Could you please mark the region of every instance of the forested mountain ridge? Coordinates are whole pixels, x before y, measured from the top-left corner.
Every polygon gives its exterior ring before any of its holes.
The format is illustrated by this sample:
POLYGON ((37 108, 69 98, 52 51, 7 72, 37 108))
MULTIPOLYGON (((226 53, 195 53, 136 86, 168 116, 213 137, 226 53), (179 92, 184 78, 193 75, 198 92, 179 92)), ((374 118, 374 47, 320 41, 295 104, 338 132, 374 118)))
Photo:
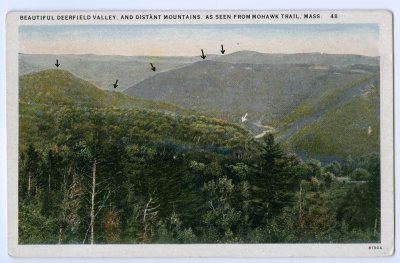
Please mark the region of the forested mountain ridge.
POLYGON ((312 113, 303 118, 299 117, 291 124, 286 127, 296 127, 296 130, 289 130, 282 129, 282 136, 281 141, 290 148, 307 153, 307 157, 312 157, 320 159, 330 157, 331 159, 342 160, 348 156, 357 156, 368 153, 378 153, 380 150, 380 124, 379 81, 374 77, 355 84, 346 92, 341 93, 342 100, 334 99, 317 109, 312 113), (285 141, 284 137, 289 138, 285 141))
MULTIPOLYGON (((313 57, 306 54, 301 55, 284 55, 288 60, 288 64, 254 64, 202 61, 177 69, 155 75, 125 90, 126 94, 138 97, 165 101, 178 105, 184 109, 193 110, 243 125, 252 132, 255 138, 261 138, 267 131, 276 133, 277 139, 290 150, 302 156, 315 158, 326 161, 343 160, 348 156, 379 152, 379 91, 374 93, 375 99, 366 100, 365 94, 373 87, 379 87, 379 67, 375 64, 361 64, 347 65, 357 61, 358 56, 344 55, 321 55, 324 61, 329 59, 331 64, 337 63, 339 65, 332 66, 328 64, 290 64, 294 57, 304 62, 313 57), (353 118, 349 119, 345 112, 341 114, 337 109, 348 107, 351 101, 360 101, 351 105, 353 118), (339 142, 335 141, 335 131, 342 135, 339 142), (318 126, 326 116, 330 116, 329 120, 318 126), (246 114, 246 120, 243 124, 240 118, 246 114), (323 132, 323 137, 320 132, 329 125, 323 132), (337 131, 337 127, 346 127, 337 131), (302 134, 307 128, 307 135, 302 134), (373 131, 371 136, 369 129, 373 131)), ((362 57, 361 62, 376 63, 377 58, 362 57)))
MULTIPOLYGON (((332 90, 339 90, 350 83, 362 80, 375 74, 376 70, 361 72, 351 72, 351 68, 340 74, 338 70, 327 68, 314 68, 315 65, 301 65, 281 64, 277 65, 259 64, 234 64, 225 62, 205 61, 200 61, 179 69, 175 69, 155 75, 125 90, 125 94, 143 98, 160 100, 176 104, 186 109, 192 109, 210 115, 236 122, 240 122, 240 117, 247 112, 251 123, 260 122, 267 125, 272 121, 282 118, 302 102, 311 96, 318 96, 332 90)), ((253 130, 254 125, 248 127, 253 130)))
POLYGON ((102 90, 94 84, 79 78, 67 71, 60 69, 47 69, 38 72, 22 75, 19 80, 19 95, 20 101, 30 104, 51 104, 76 106, 97 107, 139 108, 156 109, 175 112, 181 110, 177 106, 163 102, 160 102, 127 96, 119 92, 102 90))
POLYGON ((373 154, 351 158, 342 164, 335 162, 323 166, 316 160, 303 161, 295 156, 287 153, 276 143, 272 134, 266 134, 261 141, 256 140, 248 130, 235 123, 182 110, 177 106, 138 99, 103 91, 65 71, 57 70, 47 70, 20 76, 19 129, 19 238, 20 244, 157 243, 250 243, 315 242, 376 242, 380 240, 379 155, 373 154))
MULTIPOLYGON (((185 141, 187 145, 210 145, 207 147, 231 146, 240 141, 246 141, 246 137, 251 138, 247 130, 238 125, 228 123, 227 121, 201 116, 193 112, 182 110, 176 106, 166 103, 135 98, 116 92, 104 91, 64 70, 52 69, 21 76, 20 81, 20 116, 23 118, 36 110, 30 117, 34 119, 38 114, 44 114, 35 120, 39 123, 30 123, 30 127, 36 127, 42 120, 68 122, 68 119, 56 120, 55 116, 65 111, 69 114, 77 114, 77 119, 80 112, 84 115, 93 113, 105 116, 119 116, 117 122, 125 125, 130 124, 131 129, 142 129, 136 136, 137 138, 149 136, 153 138, 159 137, 159 140, 170 140, 185 141), (185 128, 189 130, 179 132, 177 128, 185 128)), ((27 134, 26 139, 30 138, 28 129, 21 129, 22 132, 27 134)), ((42 136, 47 134, 37 134, 42 136)), ((62 133, 59 129, 57 132, 62 133)))

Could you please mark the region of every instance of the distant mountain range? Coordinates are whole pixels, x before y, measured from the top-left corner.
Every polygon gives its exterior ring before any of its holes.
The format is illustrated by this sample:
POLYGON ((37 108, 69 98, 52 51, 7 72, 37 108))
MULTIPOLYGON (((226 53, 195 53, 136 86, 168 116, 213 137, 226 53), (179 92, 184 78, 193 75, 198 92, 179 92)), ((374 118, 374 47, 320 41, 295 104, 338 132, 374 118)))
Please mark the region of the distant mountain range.
POLYGON ((358 64, 362 64, 379 65, 379 57, 364 56, 360 55, 346 54, 337 54, 315 53, 305 53, 283 54, 269 54, 252 51, 240 51, 224 56, 218 56, 214 58, 214 60, 223 62, 234 63, 266 64, 315 64, 335 66, 341 67, 342 66, 346 66, 358 64))
POLYGON ((185 66, 190 64, 198 60, 197 58, 187 57, 147 57, 143 56, 137 57, 122 56, 102 55, 52 55, 30 54, 19 54, 19 69, 20 75, 34 72, 39 70, 55 68, 56 58, 60 64, 59 68, 69 71, 79 77, 89 81, 106 90, 113 90, 113 84, 118 79, 119 86, 117 91, 121 91, 157 73, 185 66), (151 70, 150 62, 156 67, 156 73, 151 70))
MULTIPOLYGON (((55 68, 56 59, 59 59, 60 68, 67 70, 81 78, 93 82, 103 89, 112 90, 114 81, 118 79, 120 84, 118 91, 122 91, 127 88, 158 73, 180 68, 203 60, 198 56, 193 57, 189 56, 173 57, 135 56, 95 55, 91 54, 79 55, 63 55, 35 54, 19 54, 19 71, 20 75, 44 69, 55 68), (152 72, 150 62, 156 67, 156 72, 152 72)), ((357 64, 362 64, 379 65, 379 58, 355 55, 336 55, 315 53, 289 54, 267 54, 250 51, 241 51, 224 55, 207 54, 206 60, 210 60, 231 63, 266 64, 321 64, 333 66, 343 66, 357 64)))

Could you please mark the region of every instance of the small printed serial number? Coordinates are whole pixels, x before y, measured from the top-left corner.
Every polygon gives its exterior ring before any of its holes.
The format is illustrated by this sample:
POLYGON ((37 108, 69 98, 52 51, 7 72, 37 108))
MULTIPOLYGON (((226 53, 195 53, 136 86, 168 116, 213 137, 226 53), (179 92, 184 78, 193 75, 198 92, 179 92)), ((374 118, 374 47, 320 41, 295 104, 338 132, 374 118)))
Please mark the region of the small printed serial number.
POLYGON ((368 246, 368 249, 371 250, 382 250, 383 249, 382 246, 368 246))

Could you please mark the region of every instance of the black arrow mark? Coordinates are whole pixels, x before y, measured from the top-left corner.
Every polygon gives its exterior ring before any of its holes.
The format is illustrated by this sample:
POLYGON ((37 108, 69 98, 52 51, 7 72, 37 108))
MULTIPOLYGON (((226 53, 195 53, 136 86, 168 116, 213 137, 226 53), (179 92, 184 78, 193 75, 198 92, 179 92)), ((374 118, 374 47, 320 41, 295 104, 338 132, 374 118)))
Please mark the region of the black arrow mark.
POLYGON ((117 85, 118 81, 117 79, 114 85, 113 83, 114 89, 118 87, 118 83, 117 85))
POLYGON ((152 65, 154 64, 150 63, 151 67, 152 72, 153 71, 156 71, 156 68, 152 65))
POLYGON ((223 49, 223 45, 221 45, 221 53, 224 54, 225 52, 224 47, 223 49))
POLYGON ((56 59, 56 63, 55 66, 58 67, 61 65, 58 63, 58 59, 56 59))
POLYGON ((207 58, 206 57, 204 54, 203 49, 201 49, 202 54, 201 57, 203 59, 207 58))

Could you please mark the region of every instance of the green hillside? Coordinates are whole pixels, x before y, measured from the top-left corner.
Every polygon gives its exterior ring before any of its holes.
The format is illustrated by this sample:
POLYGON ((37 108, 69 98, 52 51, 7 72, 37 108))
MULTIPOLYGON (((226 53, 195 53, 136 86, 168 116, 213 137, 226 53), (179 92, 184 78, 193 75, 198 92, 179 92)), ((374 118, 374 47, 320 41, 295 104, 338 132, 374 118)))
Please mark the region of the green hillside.
POLYGON ((379 124, 379 85, 372 85, 366 87, 359 93, 345 101, 335 106, 313 122, 306 125, 294 134, 286 143, 291 149, 304 151, 310 157, 317 157, 323 155, 339 156, 343 158, 349 156, 358 156, 366 153, 379 152, 380 148, 379 124))
POLYGON ((277 128, 276 136, 278 141, 282 142, 289 150, 299 153, 303 156, 316 158, 320 160, 343 160, 349 156, 357 156, 368 153, 379 152, 379 75, 372 74, 360 80, 317 94, 308 98, 301 103, 290 113, 275 121, 271 125, 277 128))
MULTIPOLYGON (((275 140, 273 134, 267 134, 260 140, 256 140, 250 131, 238 124, 216 118, 202 116, 195 112, 182 110, 174 105, 127 96, 116 92, 104 91, 66 71, 55 69, 20 76, 19 97, 18 244, 110 244, 237 243, 380 242, 380 155, 358 156, 342 164, 333 162, 325 166, 315 160, 302 160, 286 152, 275 140), (354 182, 342 183, 337 177, 353 178, 354 182)), ((373 93, 363 93, 369 98, 373 93)))
MULTIPOLYGON (((52 69, 20 76, 20 115, 22 119, 21 123, 23 127, 25 118, 36 119, 38 123, 29 123, 35 127, 40 123, 47 126, 49 130, 57 124, 58 118, 62 118, 62 114, 73 114, 73 119, 80 118, 81 113, 89 119, 95 115, 103 116, 117 121, 106 125, 116 125, 120 123, 130 127, 125 130, 127 136, 142 137, 151 140, 174 140, 191 144, 197 144, 202 145, 211 144, 216 147, 223 146, 233 146, 251 135, 241 126, 228 123, 227 121, 191 114, 171 104, 132 97, 118 92, 104 91, 64 70, 52 69)), ((28 126, 27 129, 21 129, 22 134, 26 134, 26 139, 31 140, 35 133, 30 131, 28 126)), ((81 124, 78 120, 77 126, 81 124)), ((47 134, 36 134, 42 136, 47 134)))
POLYGON ((111 91, 103 91, 98 87, 91 83, 78 77, 67 71, 59 69, 49 69, 32 73, 21 76, 19 80, 19 95, 20 101, 30 104, 50 104, 93 107, 109 107, 132 108, 143 108, 174 111, 180 110, 177 106, 162 102, 157 102, 125 95, 119 92, 111 91))

